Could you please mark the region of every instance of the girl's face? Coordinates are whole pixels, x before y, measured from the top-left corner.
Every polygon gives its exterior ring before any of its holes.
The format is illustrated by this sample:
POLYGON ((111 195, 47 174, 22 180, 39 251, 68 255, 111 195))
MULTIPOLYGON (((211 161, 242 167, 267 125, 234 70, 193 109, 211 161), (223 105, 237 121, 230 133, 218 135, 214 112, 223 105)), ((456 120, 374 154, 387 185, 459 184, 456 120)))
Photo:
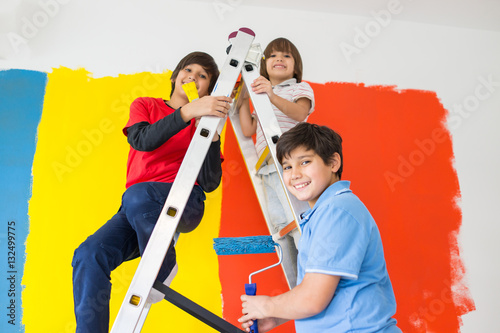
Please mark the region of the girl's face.
POLYGON ((273 85, 277 84, 289 79, 293 78, 295 69, 294 67, 295 61, 291 53, 278 51, 273 50, 269 57, 266 60, 266 68, 270 79, 273 85))
POLYGON ((190 64, 180 70, 175 80, 175 89, 174 93, 186 94, 182 88, 183 84, 191 82, 195 82, 199 97, 204 97, 202 96, 208 95, 208 89, 210 85, 210 77, 206 70, 200 65, 196 64, 190 64))

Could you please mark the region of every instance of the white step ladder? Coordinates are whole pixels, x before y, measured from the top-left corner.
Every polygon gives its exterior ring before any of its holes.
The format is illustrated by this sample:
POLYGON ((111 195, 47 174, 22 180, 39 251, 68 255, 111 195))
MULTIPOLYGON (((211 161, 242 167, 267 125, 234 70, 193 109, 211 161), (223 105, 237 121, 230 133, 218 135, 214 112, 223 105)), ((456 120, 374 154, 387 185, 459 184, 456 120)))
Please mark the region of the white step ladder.
MULTIPOLYGON (((217 117, 203 116, 199 123, 155 227, 142 256, 138 267, 113 325, 111 333, 141 332, 151 305, 146 301, 153 287, 162 292, 167 300, 214 328, 222 332, 244 332, 227 322, 155 280, 162 264, 170 244, 173 239, 182 214, 211 143, 215 132, 221 133, 225 121, 217 117)), ((231 96, 240 72, 246 85, 258 77, 258 65, 261 56, 260 47, 256 50, 252 45, 255 35, 250 29, 242 28, 230 35, 231 45, 226 59, 212 93, 215 96, 231 96)), ((264 204, 264 195, 261 182, 254 169, 259 159, 251 138, 247 138, 242 135, 237 110, 238 98, 233 104, 230 113, 230 118, 265 218, 269 226, 269 220, 264 204)), ((281 133, 269 99, 265 94, 256 95, 248 89, 266 140, 272 160, 276 161, 276 143, 281 133)), ((300 214, 308 208, 286 192, 296 221, 300 221, 300 214)), ((282 264, 289 286, 293 288, 295 281, 293 261, 288 260, 282 264)), ((274 162, 283 182, 281 166, 274 162)))
MULTIPOLYGON (((152 288, 171 241, 172 241, 181 217, 214 135, 222 122, 220 118, 208 116, 203 116, 200 121, 190 144, 152 234, 145 249, 137 269, 115 321, 111 331, 113 333, 139 332, 147 314, 141 315, 146 305, 147 298, 152 288)), ((249 29, 240 29, 231 41, 232 46, 212 93, 215 96, 230 96, 255 36, 249 29)), ((151 305, 147 305, 145 313, 151 305)))
MULTIPOLYGON (((276 153, 276 144, 282 133, 270 101, 266 93, 258 94, 254 93, 251 88, 251 83, 260 76, 259 66, 262 53, 260 49, 253 52, 261 54, 256 62, 246 61, 242 69, 242 77, 244 85, 236 97, 229 115, 233 129, 241 151, 253 186, 260 206, 270 233, 273 234, 273 229, 267 209, 264 187, 261 179, 258 175, 258 171, 263 163, 273 163, 280 177, 281 184, 281 188, 276 188, 275 191, 283 191, 289 203, 289 207, 282 207, 285 209, 290 209, 295 220, 289 224, 281 234, 282 235, 287 233, 295 228, 300 229, 301 214, 305 212, 309 207, 307 203, 298 200, 292 195, 287 190, 283 180, 283 173, 281 165, 277 162, 276 153), (243 135, 239 119, 239 110, 245 91, 249 94, 254 107, 258 122, 263 132, 267 147, 259 158, 252 139, 243 135)), ((292 238, 278 240, 283 250, 283 256, 282 267, 288 284, 291 290, 296 284, 296 262, 297 250, 292 238)))

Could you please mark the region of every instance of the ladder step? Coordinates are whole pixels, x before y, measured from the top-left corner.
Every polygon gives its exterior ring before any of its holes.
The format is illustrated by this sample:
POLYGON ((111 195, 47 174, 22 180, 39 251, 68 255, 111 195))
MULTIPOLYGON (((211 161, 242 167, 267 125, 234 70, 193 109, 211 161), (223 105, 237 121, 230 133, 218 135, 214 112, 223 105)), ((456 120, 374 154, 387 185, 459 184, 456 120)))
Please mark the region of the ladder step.
MULTIPOLYGON (((164 206, 145 249, 121 307, 116 317, 111 333, 131 333, 140 329, 142 313, 147 303, 147 297, 150 293, 167 252, 168 247, 174 236, 181 217, 215 133, 221 133, 224 122, 219 118, 211 116, 202 116, 186 152, 164 206)), ((232 92, 255 35, 249 29, 241 28, 231 40, 232 48, 222 68, 218 79, 212 92, 212 96, 230 96, 232 92)))
POLYGON ((244 331, 235 326, 216 315, 198 304, 194 302, 160 282, 156 281, 153 286, 156 289, 165 295, 165 299, 174 305, 211 327, 222 333, 245 333, 244 331))
POLYGON ((255 170, 257 171, 261 168, 264 163, 268 162, 271 157, 271 155, 268 147, 266 145, 266 147, 261 155, 258 160, 255 166, 255 170))
POLYGON ((295 220, 291 222, 286 226, 279 231, 279 234, 280 238, 284 236, 293 230, 298 227, 297 223, 295 220))

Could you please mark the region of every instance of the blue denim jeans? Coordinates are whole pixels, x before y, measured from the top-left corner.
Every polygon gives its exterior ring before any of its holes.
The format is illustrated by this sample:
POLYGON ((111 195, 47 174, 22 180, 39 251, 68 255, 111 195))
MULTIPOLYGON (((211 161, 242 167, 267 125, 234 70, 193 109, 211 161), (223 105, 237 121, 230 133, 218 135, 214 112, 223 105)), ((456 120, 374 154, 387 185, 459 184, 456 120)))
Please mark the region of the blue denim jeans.
MULTIPOLYGON (((109 331, 109 303, 111 288, 110 273, 124 261, 136 258, 143 253, 172 185, 172 183, 146 182, 136 184, 128 188, 123 195, 120 209, 113 217, 92 235, 87 238, 75 251, 72 263, 73 269, 73 288, 76 320, 77 326, 76 333, 103 333, 109 331)), ((205 195, 199 186, 195 186, 191 194, 176 231, 183 233, 192 231, 197 227, 203 217, 205 195)), ((175 250, 172 242, 156 279, 163 282, 168 276, 176 262, 175 250)))

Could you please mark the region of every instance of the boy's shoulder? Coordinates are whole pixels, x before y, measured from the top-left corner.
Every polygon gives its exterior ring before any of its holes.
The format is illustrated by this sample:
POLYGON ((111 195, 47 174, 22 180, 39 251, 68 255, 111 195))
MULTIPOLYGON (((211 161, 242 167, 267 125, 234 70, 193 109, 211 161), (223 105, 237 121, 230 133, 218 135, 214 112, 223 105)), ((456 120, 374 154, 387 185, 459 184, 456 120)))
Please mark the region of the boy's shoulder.
POLYGON ((336 210, 342 210, 347 212, 357 219, 370 213, 364 204, 359 198, 359 197, 352 192, 349 181, 338 181, 326 189, 320 197, 314 208, 318 210, 318 216, 327 211, 336 210))
POLYGON ((302 81, 298 83, 297 82, 297 86, 302 87, 300 88, 312 89, 309 83, 305 81, 302 81))
POLYGON ((318 200, 317 204, 322 204, 327 203, 333 201, 346 200, 350 200, 351 196, 347 194, 353 194, 350 186, 351 182, 343 180, 342 181, 338 181, 334 183, 325 189, 318 200))
POLYGON ((164 103, 164 101, 162 98, 148 97, 137 97, 134 101, 134 102, 151 103, 164 103))
POLYGON ((136 107, 141 106, 148 108, 149 107, 162 107, 166 106, 165 102, 162 98, 146 97, 138 97, 131 103, 132 107, 136 107))
POLYGON ((312 89, 309 83, 305 81, 297 82, 298 81, 294 78, 288 80, 283 82, 282 85, 284 87, 288 87, 289 89, 300 90, 312 90, 312 89))

